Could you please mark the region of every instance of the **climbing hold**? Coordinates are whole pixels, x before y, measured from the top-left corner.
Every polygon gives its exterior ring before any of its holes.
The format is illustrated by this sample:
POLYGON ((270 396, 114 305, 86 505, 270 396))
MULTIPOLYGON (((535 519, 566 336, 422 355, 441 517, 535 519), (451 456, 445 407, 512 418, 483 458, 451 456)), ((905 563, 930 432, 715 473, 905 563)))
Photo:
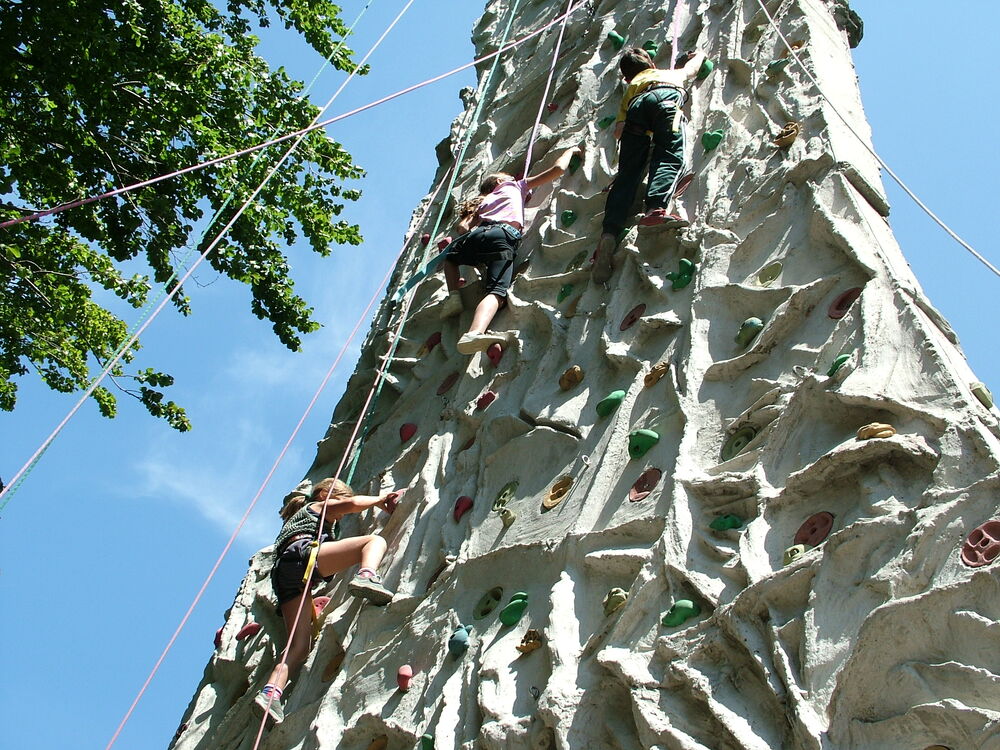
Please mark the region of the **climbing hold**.
POLYGON ((806 545, 811 548, 820 545, 829 535, 834 525, 834 515, 825 511, 812 514, 800 527, 793 539, 793 543, 806 545))
POLYGON ((669 363, 666 361, 661 361, 653 366, 649 372, 644 376, 644 384, 646 387, 650 387, 656 384, 669 370, 669 363))
POLYGON ((523 636, 520 644, 516 646, 516 649, 523 654, 527 654, 543 646, 544 642, 542 635, 537 629, 528 629, 523 636))
POLYGON ((857 440, 867 440, 875 438, 889 438, 896 434, 895 428, 891 425, 884 423, 873 422, 863 426, 857 432, 857 440))
POLYGON ((405 443, 415 435, 417 431, 417 425, 413 423, 405 423, 400 427, 399 432, 400 438, 402 443, 405 443))
POLYGON ((567 494, 573 483, 573 478, 569 476, 563 476, 554 483, 550 489, 542 504, 545 509, 551 509, 560 504, 567 494))
POLYGON ((499 617, 500 621, 505 625, 510 626, 516 624, 520 619, 527 607, 527 594, 523 592, 518 592, 511 596, 510 602, 501 611, 499 617))
POLYGON ((557 297, 557 302, 560 303, 564 301, 568 297, 572 294, 574 287, 572 284, 565 284, 561 287, 557 297))
POLYGON ((504 528, 508 528, 513 524, 517 517, 515 512, 508 508, 504 507, 499 510, 498 513, 504 528))
POLYGON ((964 564, 970 567, 981 567, 993 562, 1000 554, 1000 520, 990 520, 975 528, 970 534, 962 547, 961 558, 964 564))
POLYGON ((479 397, 476 402, 476 410, 483 411, 497 398, 497 394, 493 390, 488 390, 479 397))
POLYGON ((839 355, 833 362, 827 372, 827 377, 833 377, 838 370, 846 363, 850 360, 851 355, 848 353, 839 355))
POLYGON ((432 333, 421 347, 417 354, 418 357, 422 357, 431 351, 440 343, 442 335, 440 331, 432 333))
POLYGON ((397 507, 400 499, 405 492, 405 490, 401 490, 399 491, 394 491, 387 494, 384 503, 384 510, 391 515, 397 507))
POLYGON ((411 666, 407 664, 403 664, 397 671, 397 683, 400 690, 405 691, 409 690, 413 676, 413 671, 411 666))
POLYGON ((372 740, 367 749, 368 750, 386 750, 388 747, 388 736, 384 735, 381 735, 372 740))
POLYGON ((692 183, 694 178, 694 173, 687 173, 678 181, 677 186, 674 191, 674 198, 678 197, 686 191, 692 183))
POLYGON ((605 616, 609 616, 622 607, 626 602, 628 598, 628 593, 623 589, 619 587, 615 587, 610 590, 603 601, 603 609, 605 616))
POLYGON ((736 343, 742 348, 746 348, 760 332, 764 328, 764 323, 760 318, 752 317, 745 320, 742 324, 735 338, 736 343))
POLYGON ((659 49, 659 45, 655 41, 651 40, 646 40, 641 44, 642 49, 646 51, 651 57, 655 57, 657 54, 659 49))
POLYGON ((493 504, 492 511, 498 511, 508 503, 513 497, 518 487, 519 482, 515 480, 509 482, 502 487, 493 504))
POLYGON ((560 215, 560 220, 563 226, 567 228, 571 226, 575 222, 577 217, 576 212, 570 209, 565 209, 560 215))
POLYGON ((780 58, 773 61, 767 65, 765 70, 766 74, 769 78, 777 76, 790 62, 790 58, 780 58))
POLYGON ((853 303, 859 298, 862 292, 862 287, 856 287, 847 290, 838 296, 831 304, 828 309, 828 316, 832 319, 840 319, 844 317, 853 303))
POLYGON ((773 139, 773 144, 780 148, 787 148, 792 145, 801 131, 801 126, 796 122, 790 122, 785 125, 773 139))
POLYGON ((597 127, 603 130, 615 123, 617 117, 613 116, 607 116, 597 121, 597 127))
POLYGON ((448 375, 439 386, 436 391, 437 395, 444 395, 447 391, 451 389, 461 376, 460 372, 456 371, 448 375))
POLYGON ((662 473, 658 468, 649 468, 642 473, 629 490, 629 501, 636 502, 645 499, 652 491, 656 486, 660 480, 662 473))
POLYGON ((645 303, 641 303, 628 312, 621 322, 619 328, 620 331, 625 331, 637 322, 643 315, 646 309, 645 303))
POLYGON ((237 641, 242 641, 251 637, 260 631, 262 627, 261 623, 251 622, 246 625, 237 633, 236 638, 237 641))
POLYGON ((466 281, 465 277, 460 277, 457 282, 457 287, 460 288, 464 287, 466 283, 466 281))
POLYGON ((476 605, 473 611, 473 617, 477 620, 481 619, 491 613, 499 604, 502 599, 503 593, 503 588, 498 586, 491 589, 482 596, 476 605))
POLYGON ((559 106, 556 102, 549 102, 546 106, 547 110, 550 112, 554 112, 558 110, 559 106))
POLYGON ((452 242, 451 237, 447 236, 437 242, 437 247, 442 250, 446 248, 452 242))
POLYGON ((686 287, 692 281, 695 270, 695 264, 690 260, 682 257, 679 261, 679 270, 676 272, 669 272, 664 277, 672 281, 672 290, 680 290, 686 287))
POLYGON ((661 624, 667 627, 675 627, 680 625, 688 620, 701 614, 701 609, 699 605, 692 601, 687 599, 677 599, 661 620, 661 624))
POLYGON ((539 699, 541 692, 536 686, 530 686, 529 691, 532 696, 536 701, 539 699))
POLYGON ((472 625, 458 625, 455 629, 448 642, 448 649, 450 654, 455 658, 461 657, 467 650, 469 646, 469 637, 472 629, 472 625))
POLYGON ((222 634, 225 626, 220 626, 217 630, 215 634, 214 641, 214 645, 216 649, 221 648, 222 646, 222 634))
POLYGON ((970 389, 974 396, 987 408, 992 408, 994 402, 990 390, 982 382, 974 382, 970 385, 970 389))
POLYGON ((571 174, 576 172, 583 162, 583 160, 578 154, 574 154, 571 158, 569 164, 569 170, 571 174))
POLYGON ((780 276, 783 266, 779 260, 768 264, 758 272, 756 279, 758 284, 765 287, 769 286, 780 276))
POLYGON ((696 76, 697 80, 703 80, 709 76, 713 71, 715 67, 714 61, 706 57, 703 61, 696 76))
POLYGON ((796 544, 786 549, 783 554, 783 565, 788 565, 792 563, 807 552, 809 548, 803 544, 796 544))
POLYGON ((633 431, 629 435, 629 440, 628 451, 631 459, 641 458, 654 445, 658 442, 660 438, 658 433, 652 430, 646 429, 641 429, 633 431))
POLYGON ((626 38, 614 31, 610 31, 607 36, 607 39, 611 41, 612 44, 616 50, 621 50, 624 46, 626 42, 626 38))
POLYGON ((599 416, 605 417, 611 414, 621 404, 625 397, 626 393, 624 390, 616 390, 597 403, 596 410, 599 416))
POLYGON ((498 343, 493 343, 486 351, 486 355, 495 368, 499 363, 503 355, 504 351, 503 347, 498 343))
POLYGON ((706 131, 701 138, 701 142, 706 153, 711 151, 718 147, 725 135, 725 129, 718 129, 711 131, 706 131))
POLYGON ((588 257, 588 250, 581 250, 570 260, 565 269, 565 272, 581 269, 587 261, 588 257))
POLYGON ((422 245, 426 246, 430 241, 431 237, 432 236, 428 233, 424 233, 423 235, 422 233, 420 240, 422 245))
POLYGON ((723 445, 721 453, 721 457, 723 461, 727 461, 739 455, 756 436, 758 431, 755 427, 747 425, 743 427, 731 435, 723 445))
POLYGON ((434 739, 432 735, 428 734, 424 734, 421 738, 421 750, 434 750, 434 739))
POLYGON ((715 531, 721 531, 738 529, 742 527, 744 522, 739 516, 732 514, 727 514, 716 517, 708 526, 715 531))
POLYGON ((454 521, 459 522, 462 516, 472 508, 474 503, 473 498, 466 496, 460 496, 456 501, 453 513, 454 521))
POLYGON ((318 619, 321 615, 323 610, 331 600, 331 598, 327 596, 321 596, 312 598, 315 615, 318 619))
POLYGON ((559 385, 561 389, 565 391, 570 389, 581 382, 584 378, 585 373, 579 365, 573 365, 566 370, 559 378, 559 385))
POLYGON ((463 452, 467 450, 472 447, 475 442, 475 436, 473 435, 464 445, 460 448, 459 452, 463 452))

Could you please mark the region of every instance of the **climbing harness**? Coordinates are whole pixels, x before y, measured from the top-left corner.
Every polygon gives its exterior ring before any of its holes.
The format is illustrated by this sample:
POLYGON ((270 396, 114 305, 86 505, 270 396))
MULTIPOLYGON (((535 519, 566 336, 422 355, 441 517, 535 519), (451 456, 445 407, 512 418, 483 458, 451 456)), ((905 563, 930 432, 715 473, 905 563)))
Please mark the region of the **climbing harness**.
POLYGON ((310 542, 310 552, 303 576, 302 581, 308 588, 311 581, 312 575, 316 565, 320 544, 319 540, 314 540, 310 542))

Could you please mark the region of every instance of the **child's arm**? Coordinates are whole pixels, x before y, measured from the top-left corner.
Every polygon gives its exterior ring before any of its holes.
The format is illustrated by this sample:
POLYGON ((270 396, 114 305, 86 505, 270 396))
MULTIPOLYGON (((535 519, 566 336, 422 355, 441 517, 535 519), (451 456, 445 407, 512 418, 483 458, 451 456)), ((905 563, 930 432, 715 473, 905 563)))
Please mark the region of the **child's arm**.
POLYGON ((391 492, 388 492, 381 496, 354 495, 350 498, 332 498, 326 501, 326 512, 328 517, 339 519, 346 515, 363 511, 373 506, 377 506, 383 509, 386 500, 391 492))
POLYGON ((705 53, 701 51, 697 51, 685 65, 682 69, 685 85, 689 83, 695 79, 706 57, 705 53))
POLYGON ((566 150, 561 154, 554 165, 548 169, 536 175, 530 176, 526 178, 526 184, 529 189, 533 189, 537 187, 553 181, 559 177, 568 169, 570 161, 574 155, 578 155, 583 156, 583 149, 579 147, 575 147, 566 150))

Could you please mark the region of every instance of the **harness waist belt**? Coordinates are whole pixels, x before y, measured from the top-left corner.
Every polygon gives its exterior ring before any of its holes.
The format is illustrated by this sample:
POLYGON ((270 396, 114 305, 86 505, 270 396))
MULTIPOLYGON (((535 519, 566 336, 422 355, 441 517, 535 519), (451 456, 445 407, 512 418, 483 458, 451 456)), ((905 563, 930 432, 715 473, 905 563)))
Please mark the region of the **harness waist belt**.
POLYGON ((294 535, 284 542, 281 547, 276 551, 275 556, 278 557, 293 543, 297 541, 307 539, 311 540, 314 539, 313 535, 309 533, 301 533, 294 535))

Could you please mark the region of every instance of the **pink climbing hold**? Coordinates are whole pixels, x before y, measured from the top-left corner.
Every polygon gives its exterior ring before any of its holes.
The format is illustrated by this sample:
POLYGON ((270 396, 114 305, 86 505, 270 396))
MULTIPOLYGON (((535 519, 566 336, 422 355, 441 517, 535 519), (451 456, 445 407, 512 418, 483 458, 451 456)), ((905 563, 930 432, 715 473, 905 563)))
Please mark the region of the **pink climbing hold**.
POLYGON ((443 250, 452 242, 451 237, 446 236, 439 240, 437 244, 438 248, 443 250))
POLYGON ((470 510, 473 506, 473 499, 468 496, 460 496, 457 500, 454 508, 453 515, 455 521, 459 522, 464 514, 470 510))
POLYGON ((645 499, 657 485, 662 475, 661 471, 655 468, 651 468, 644 471, 629 490, 629 501, 636 502, 645 499))
POLYGON ((494 343, 487 349, 486 354, 487 357, 495 367, 498 366, 504 351, 499 343, 494 343))
POLYGON ((970 533, 962 548, 961 557, 964 564, 970 567, 982 567, 994 561, 1000 554, 1000 520, 990 520, 979 526, 970 533))
POLYGON ((236 640, 241 641, 248 639, 260 631, 262 627, 260 623, 252 622, 244 626, 236 635, 236 640))
POLYGON ((420 240, 422 245, 426 246, 430 241, 431 237, 432 236, 428 233, 424 233, 423 235, 422 233, 420 240))
POLYGON ((331 598, 327 596, 319 596, 312 599, 315 616, 319 618, 323 610, 331 600, 331 598))
POLYGON ((645 303, 641 303, 626 314, 619 327, 620 331, 624 331, 633 326, 643 315, 646 309, 645 303))
POLYGON ((856 287, 847 290, 838 296, 831 304, 828 309, 828 317, 837 320, 842 319, 847 313, 852 304, 859 298, 862 292, 862 287, 856 287))
POLYGON ((834 522, 834 515, 828 512, 823 511, 810 516, 802 525, 794 536, 794 544, 803 544, 814 547, 826 540, 832 530, 834 522))
POLYGON ((437 389, 437 395, 443 395, 454 386, 460 377, 460 373, 456 371, 447 376, 437 389))
POLYGON ((485 409, 497 399, 497 395, 493 390, 488 390, 479 397, 476 402, 476 409, 480 411, 485 409))
POLYGON ((403 664, 398 670, 397 675, 397 683, 400 690, 405 691, 409 690, 413 675, 413 670, 411 666, 407 664, 403 664))
POLYGON ((417 425, 413 423, 405 423, 400 427, 399 432, 401 442, 405 443, 411 439, 417 432, 417 425))
POLYGON ((217 649, 222 648, 222 634, 225 626, 221 626, 221 627, 217 629, 214 640, 214 644, 217 649))

